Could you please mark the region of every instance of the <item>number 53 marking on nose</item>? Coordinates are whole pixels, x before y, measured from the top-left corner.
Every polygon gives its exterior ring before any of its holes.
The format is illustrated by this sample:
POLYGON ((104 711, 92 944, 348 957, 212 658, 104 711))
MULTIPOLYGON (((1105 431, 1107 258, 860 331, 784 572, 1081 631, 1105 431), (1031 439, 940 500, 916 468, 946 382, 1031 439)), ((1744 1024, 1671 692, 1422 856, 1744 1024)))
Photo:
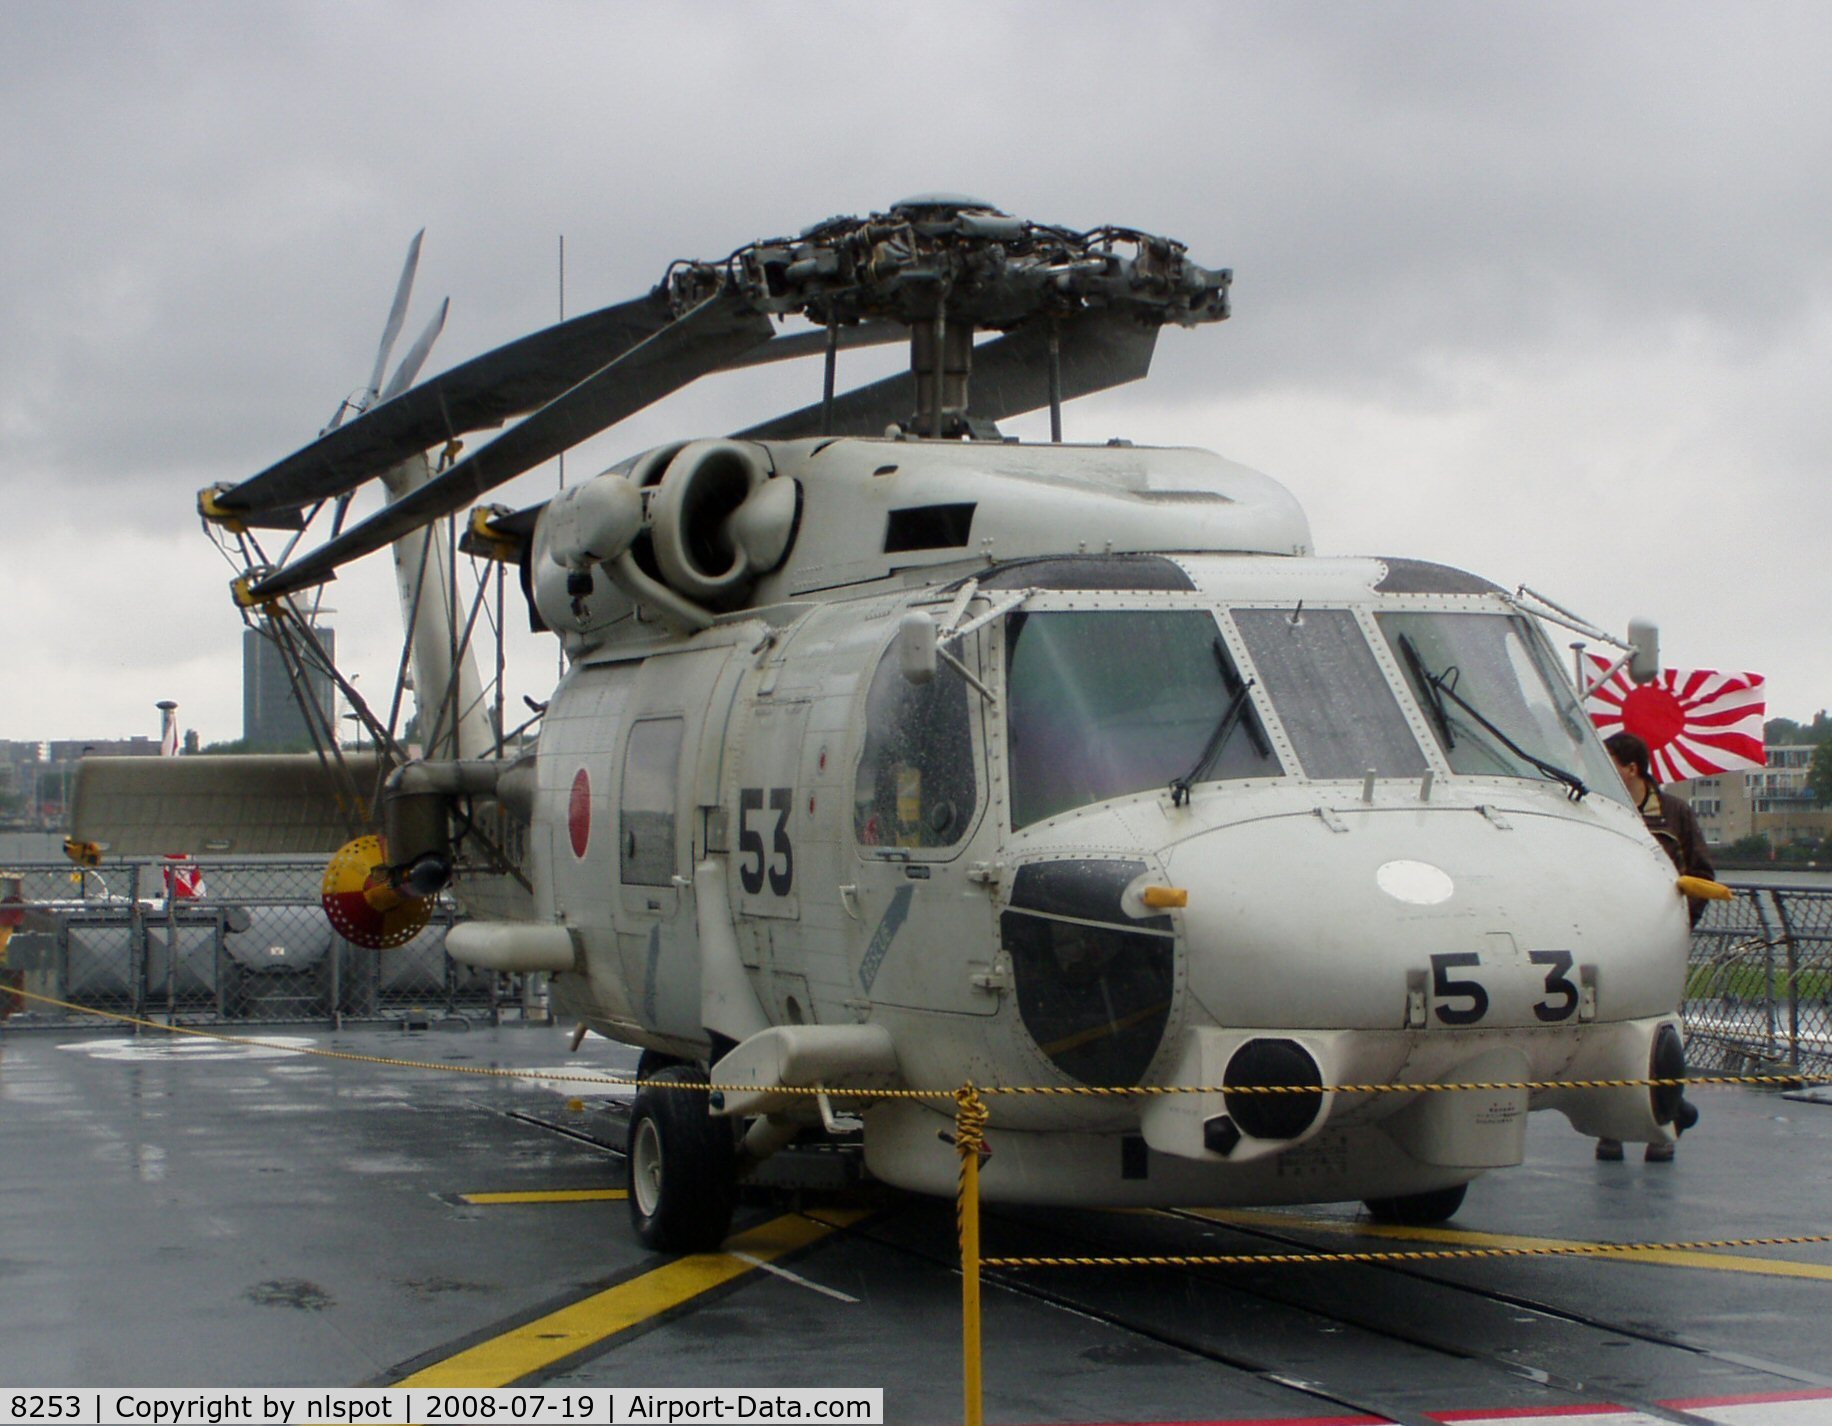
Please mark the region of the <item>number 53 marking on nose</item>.
MULTIPOLYGON (((1431 956, 1433 1013, 1442 1024, 1460 1026, 1481 1022, 1490 1008, 1490 994, 1481 981, 1467 975, 1453 977, 1453 972, 1480 967, 1480 958, 1475 952, 1435 954, 1431 956)), ((1581 999, 1578 987, 1568 976, 1575 957, 1567 950, 1532 951, 1530 961, 1545 968, 1544 986, 1547 997, 1532 1006, 1536 1018, 1545 1023, 1561 1022, 1575 1013, 1581 999)))

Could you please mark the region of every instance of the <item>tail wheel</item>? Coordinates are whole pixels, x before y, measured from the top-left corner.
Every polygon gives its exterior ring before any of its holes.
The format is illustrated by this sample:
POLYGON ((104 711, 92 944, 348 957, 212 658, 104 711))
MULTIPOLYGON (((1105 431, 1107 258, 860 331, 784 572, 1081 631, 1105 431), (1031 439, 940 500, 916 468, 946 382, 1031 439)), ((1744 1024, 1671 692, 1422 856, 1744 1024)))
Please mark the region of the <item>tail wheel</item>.
POLYGON ((1467 1192, 1467 1184, 1460 1184, 1453 1187, 1417 1194, 1365 1200, 1365 1206, 1373 1220, 1378 1223, 1408 1226, 1426 1226, 1443 1222, 1454 1216, 1462 1206, 1467 1192))
POLYGON ((671 1086, 707 1083, 707 1075, 697 1067, 677 1064, 658 1069, 652 1083, 639 1088, 632 1105, 627 1155, 629 1200, 633 1228, 641 1243, 652 1249, 675 1254, 716 1250, 728 1232, 736 1198, 737 1159, 731 1124, 711 1116, 706 1092, 671 1086))

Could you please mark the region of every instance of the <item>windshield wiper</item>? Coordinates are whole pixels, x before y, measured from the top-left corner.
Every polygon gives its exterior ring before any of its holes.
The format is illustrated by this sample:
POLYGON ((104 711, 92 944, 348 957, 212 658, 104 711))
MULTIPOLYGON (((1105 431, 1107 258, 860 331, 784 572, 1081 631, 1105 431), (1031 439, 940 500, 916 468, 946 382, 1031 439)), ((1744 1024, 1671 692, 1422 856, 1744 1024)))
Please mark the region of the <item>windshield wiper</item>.
POLYGON ((1457 747, 1443 700, 1443 694, 1432 675, 1428 672, 1410 636, 1402 634, 1398 640, 1416 684, 1427 694, 1426 705, 1447 752, 1457 747))
MULTIPOLYGON (((1248 692, 1256 680, 1249 679, 1235 687, 1220 719, 1210 736, 1200 757, 1188 773, 1171 781, 1169 788, 1174 806, 1180 807, 1188 800, 1192 784, 1208 770, 1219 756, 1248 707, 1248 692)), ((1228 671, 1217 642, 1216 653, 1225 675, 1228 671)))
MULTIPOLYGON (((1231 660, 1227 656, 1221 640, 1218 636, 1212 641, 1211 649, 1225 685, 1231 699, 1244 693, 1245 687, 1231 660)), ((1270 760, 1273 756, 1270 743, 1258 719, 1251 718, 1246 721, 1247 733, 1259 757, 1263 760, 1270 760)))
POLYGON ((1454 667, 1441 674, 1433 674, 1426 667, 1409 638, 1402 636, 1400 642, 1414 673, 1430 694, 1429 704, 1440 729, 1447 738, 1447 748, 1454 745, 1449 741, 1448 718, 1442 702, 1446 697, 1512 753, 1548 777, 1566 785, 1571 801, 1581 801, 1589 789, 1579 777, 1526 751, 1466 699, 1457 692, 1453 675, 1458 672, 1454 667))

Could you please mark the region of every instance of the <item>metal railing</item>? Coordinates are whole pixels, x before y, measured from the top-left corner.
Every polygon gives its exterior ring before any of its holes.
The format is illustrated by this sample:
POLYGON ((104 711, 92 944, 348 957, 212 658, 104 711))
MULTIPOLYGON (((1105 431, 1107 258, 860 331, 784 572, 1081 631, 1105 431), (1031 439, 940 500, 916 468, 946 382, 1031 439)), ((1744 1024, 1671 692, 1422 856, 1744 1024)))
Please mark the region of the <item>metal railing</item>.
POLYGON ((1738 886, 1733 900, 1711 903, 1694 930, 1683 1015, 1687 1025, 1687 1061, 1694 1069, 1739 1072, 1764 1068, 1822 1070, 1832 1066, 1832 888, 1738 886))
POLYGON ((353 945, 333 932, 320 906, 321 863, 292 861, 199 861, 180 864, 199 878, 190 895, 168 896, 169 863, 131 864, 75 871, 68 864, 9 867, 21 879, 20 896, 30 911, 7 947, 7 972, 30 994, 9 1023, 69 1026, 85 1019, 75 1011, 46 1007, 44 999, 121 1014, 196 1024, 314 1022, 489 1017, 527 1013, 535 1003, 518 980, 459 965, 444 953, 444 937, 458 914, 449 902, 436 904, 429 926, 405 946, 378 952, 353 945))
MULTIPOLYGON (((34 996, 136 1016, 181 1017, 191 1023, 325 1022, 529 1013, 537 1007, 539 987, 457 964, 444 954, 444 935, 457 916, 450 903, 439 904, 427 929, 405 946, 381 953, 354 946, 332 932, 319 905, 320 863, 303 861, 203 861, 182 864, 202 876, 195 896, 167 897, 167 865, 150 862, 76 871, 66 863, 7 867, 21 878, 21 898, 38 913, 11 938, 7 970, 34 996)), ((1738 887, 1732 901, 1712 902, 1694 932, 1684 1007, 1689 1063, 1701 1072, 1832 1068, 1832 888, 1761 886, 1738 887)), ((14 1024, 66 1024, 78 1017, 30 1002, 14 1016, 14 1024)))

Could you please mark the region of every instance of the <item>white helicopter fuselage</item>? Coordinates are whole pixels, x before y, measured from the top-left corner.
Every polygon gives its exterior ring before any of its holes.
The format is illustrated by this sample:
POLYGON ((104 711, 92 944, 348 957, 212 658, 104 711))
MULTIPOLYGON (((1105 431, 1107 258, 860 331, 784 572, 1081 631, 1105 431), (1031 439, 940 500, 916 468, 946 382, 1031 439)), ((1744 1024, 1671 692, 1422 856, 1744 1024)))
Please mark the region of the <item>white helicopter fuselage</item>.
MULTIPOLYGON (((534 927, 574 948, 552 984, 558 1007, 608 1036, 711 1067, 728 1113, 820 1123, 814 1104, 787 1088, 1149 1088, 1138 1096, 999 1095, 981 1189, 992 1200, 1109 1204, 1325 1201, 1428 1193, 1522 1159, 1527 1110, 1558 1107, 1586 1133, 1662 1142, 1670 1133, 1646 1088, 1351 1092, 1337 1086, 1641 1079, 1675 1038, 1689 928, 1671 866, 1642 827, 1536 621, 1496 585, 1449 568, 1406 560, 1314 557, 1298 505, 1272 481, 1200 451, 846 439, 740 444, 758 487, 791 480, 800 505, 785 557, 727 609, 685 632, 594 568, 588 592, 535 541, 534 599, 575 660, 543 719, 528 847, 534 927)), ((926 1192, 954 1191, 947 1101, 862 1099, 865 1161, 880 1179, 926 1192)), ((608 475, 659 501, 678 446, 608 475)), ((656 581, 697 551, 716 593, 724 553, 688 527, 656 581)), ((672 499, 687 520, 714 478, 672 499)))
POLYGON ((950 1093, 970 1082, 992 1097, 987 1197, 1086 1204, 1364 1200, 1376 1218, 1441 1222, 1481 1170, 1520 1161, 1529 1108, 1558 1107, 1585 1133, 1658 1143, 1690 1118, 1677 1016, 1689 938, 1678 880, 1633 810, 1537 617, 1624 647, 1632 674, 1653 676, 1652 638, 1621 641, 1463 571, 1407 559, 1316 559, 1303 509, 1276 481, 1202 450, 1006 441, 997 423, 1101 391, 1147 375, 1160 330, 1228 319, 1232 271, 1192 262, 1183 243, 1126 226, 1037 223, 962 194, 932 193, 669 267, 650 291, 508 343, 411 386, 437 321, 385 389, 380 381, 414 273, 414 243, 359 414, 243 481, 199 491, 198 512, 243 558, 236 602, 295 645, 310 643, 286 601, 362 555, 393 545, 424 727, 451 733, 432 757, 409 760, 374 714, 376 799, 349 758, 187 772, 182 810, 163 779, 124 769, 77 784, 88 842, 128 847, 185 814, 203 837, 349 834, 327 868, 323 900, 340 933, 379 949, 407 936, 448 888, 470 913, 445 939, 451 958, 476 968, 552 974, 556 1009, 646 1051, 628 1117, 631 1227, 651 1249, 697 1253, 724 1241, 742 1175, 807 1132, 862 1137, 865 1162, 884 1181, 942 1193, 955 1185, 950 1093), (571 663, 527 750, 468 670, 456 591, 426 544, 434 523, 702 376, 817 353, 826 359, 821 400, 722 438, 659 446, 531 508, 474 507, 457 547, 518 570, 536 625, 554 631, 571 663), (251 530, 298 528, 334 500, 331 539, 273 569, 251 530), (909 371, 840 390, 841 350, 905 341, 909 371), (376 475, 391 484, 387 507, 345 529, 348 496, 376 475), (465 453, 453 438, 513 421, 502 434, 465 453))

